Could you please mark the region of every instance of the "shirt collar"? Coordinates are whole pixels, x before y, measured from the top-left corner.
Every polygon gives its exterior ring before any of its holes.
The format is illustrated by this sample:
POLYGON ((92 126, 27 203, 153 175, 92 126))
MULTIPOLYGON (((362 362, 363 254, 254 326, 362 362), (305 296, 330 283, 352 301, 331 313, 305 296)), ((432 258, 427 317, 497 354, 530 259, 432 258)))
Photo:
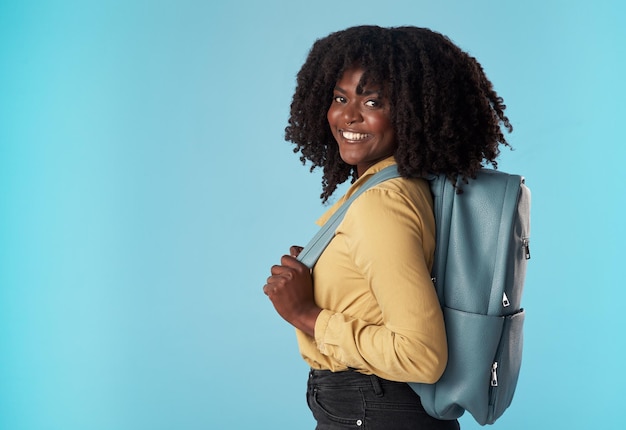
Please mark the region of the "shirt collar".
POLYGON ((328 209, 316 222, 320 226, 324 224, 343 203, 371 177, 378 172, 389 166, 397 164, 394 156, 390 156, 373 165, 364 172, 364 174, 355 181, 341 198, 328 209))
POLYGON ((358 178, 355 182, 349 189, 344 197, 347 198, 372 176, 387 167, 396 164, 395 156, 390 156, 382 160, 381 160, 366 170, 362 176, 358 178))

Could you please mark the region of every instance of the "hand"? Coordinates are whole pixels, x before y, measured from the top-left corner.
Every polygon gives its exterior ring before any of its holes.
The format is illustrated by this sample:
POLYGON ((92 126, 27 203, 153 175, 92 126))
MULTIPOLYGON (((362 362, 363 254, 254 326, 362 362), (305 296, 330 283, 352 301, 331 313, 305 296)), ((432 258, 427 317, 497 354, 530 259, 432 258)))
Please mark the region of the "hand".
POLYGON ((314 336, 315 321, 322 309, 315 304, 313 293, 313 284, 310 269, 295 258, 302 248, 298 247, 291 247, 290 251, 291 255, 284 255, 281 259, 280 265, 276 265, 271 268, 271 276, 267 279, 267 283, 263 288, 264 293, 269 297, 278 313, 289 323, 308 334, 314 336))

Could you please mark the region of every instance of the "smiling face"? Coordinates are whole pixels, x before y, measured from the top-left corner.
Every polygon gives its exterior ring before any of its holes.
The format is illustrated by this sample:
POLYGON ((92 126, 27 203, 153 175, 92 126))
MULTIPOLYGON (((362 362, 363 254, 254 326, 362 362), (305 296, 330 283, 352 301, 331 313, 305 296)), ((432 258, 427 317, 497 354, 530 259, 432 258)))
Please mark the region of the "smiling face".
POLYGON ((382 96, 382 88, 376 85, 366 84, 359 93, 358 89, 360 81, 364 71, 360 68, 350 68, 344 72, 334 88, 333 99, 327 113, 327 119, 333 135, 339 146, 340 155, 343 161, 350 165, 356 166, 359 177, 370 167, 379 161, 393 154, 396 147, 395 133, 391 122, 389 101, 382 96))

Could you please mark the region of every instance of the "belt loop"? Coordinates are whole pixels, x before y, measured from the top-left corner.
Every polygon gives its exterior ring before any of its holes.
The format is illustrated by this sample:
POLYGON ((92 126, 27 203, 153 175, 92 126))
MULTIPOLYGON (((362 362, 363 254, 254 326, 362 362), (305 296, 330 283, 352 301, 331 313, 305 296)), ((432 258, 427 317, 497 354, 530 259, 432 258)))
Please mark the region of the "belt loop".
POLYGON ((376 396, 381 397, 383 396, 383 391, 379 378, 375 375, 373 374, 369 376, 372 384, 372 387, 376 396))

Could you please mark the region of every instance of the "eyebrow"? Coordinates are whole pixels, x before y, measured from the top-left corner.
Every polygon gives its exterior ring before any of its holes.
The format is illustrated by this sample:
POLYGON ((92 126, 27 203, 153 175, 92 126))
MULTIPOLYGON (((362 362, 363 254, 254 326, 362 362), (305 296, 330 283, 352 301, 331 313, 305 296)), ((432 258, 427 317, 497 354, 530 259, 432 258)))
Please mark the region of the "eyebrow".
MULTIPOLYGON (((365 96, 376 95, 381 98, 381 91, 379 90, 365 90, 360 94, 358 95, 365 96)), ((348 92, 342 88, 338 86, 335 86, 334 90, 342 93, 345 94, 348 92)))

